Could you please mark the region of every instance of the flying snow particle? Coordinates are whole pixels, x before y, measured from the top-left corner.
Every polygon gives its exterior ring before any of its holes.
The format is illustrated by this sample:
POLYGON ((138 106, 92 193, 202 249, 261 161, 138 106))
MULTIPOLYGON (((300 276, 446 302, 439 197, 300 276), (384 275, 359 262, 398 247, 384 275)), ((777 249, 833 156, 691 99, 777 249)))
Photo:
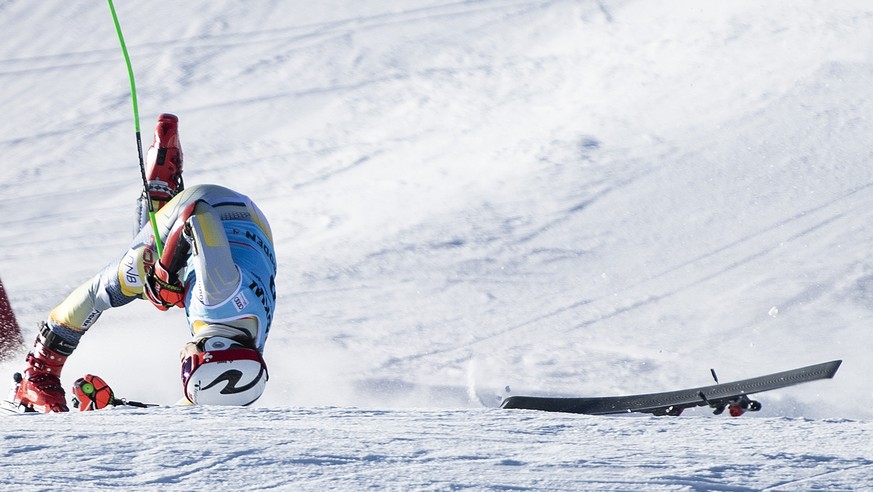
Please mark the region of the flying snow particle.
POLYGON ((769 311, 768 313, 770 316, 775 318, 778 314, 779 311, 777 307, 773 306, 769 311))

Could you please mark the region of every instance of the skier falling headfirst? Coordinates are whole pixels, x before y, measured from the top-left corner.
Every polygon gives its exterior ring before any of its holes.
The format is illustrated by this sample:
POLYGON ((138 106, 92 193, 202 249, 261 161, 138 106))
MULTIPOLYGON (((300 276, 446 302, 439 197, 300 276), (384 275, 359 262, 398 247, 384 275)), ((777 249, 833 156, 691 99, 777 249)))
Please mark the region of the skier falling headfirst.
POLYGON ((73 292, 41 323, 33 349, 27 356, 23 375, 16 375, 17 387, 13 389, 15 403, 27 410, 42 412, 66 412, 68 408, 60 377, 65 362, 79 344, 81 338, 105 310, 127 304, 136 299, 148 299, 162 312, 174 307, 184 308, 193 339, 181 351, 181 375, 184 395, 191 404, 228 405, 249 405, 260 397, 269 378, 262 354, 274 313, 276 264, 270 227, 264 215, 249 198, 233 190, 215 185, 196 185, 184 189, 182 178, 182 153, 178 136, 178 118, 171 114, 161 114, 156 125, 154 143, 148 151, 146 174, 149 190, 138 201, 138 233, 127 252, 73 292), (156 226, 165 248, 158 259, 151 225, 147 221, 148 198, 156 212, 156 226))

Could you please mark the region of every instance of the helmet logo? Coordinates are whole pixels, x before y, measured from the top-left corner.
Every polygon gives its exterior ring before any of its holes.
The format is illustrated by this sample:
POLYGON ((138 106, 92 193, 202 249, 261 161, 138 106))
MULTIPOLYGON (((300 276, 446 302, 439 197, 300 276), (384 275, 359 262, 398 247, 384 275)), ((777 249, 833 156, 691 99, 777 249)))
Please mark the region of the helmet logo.
POLYGON ((219 376, 212 382, 205 386, 201 387, 201 390, 207 390, 223 382, 227 383, 224 388, 219 392, 222 394, 231 394, 243 392, 248 390, 255 386, 260 381, 264 371, 263 365, 257 377, 252 380, 249 384, 239 387, 237 385, 242 377, 242 372, 238 370, 234 369, 226 371, 219 376))
POLYGON ((209 362, 213 357, 211 353, 208 352, 204 354, 202 358, 204 362, 209 362))

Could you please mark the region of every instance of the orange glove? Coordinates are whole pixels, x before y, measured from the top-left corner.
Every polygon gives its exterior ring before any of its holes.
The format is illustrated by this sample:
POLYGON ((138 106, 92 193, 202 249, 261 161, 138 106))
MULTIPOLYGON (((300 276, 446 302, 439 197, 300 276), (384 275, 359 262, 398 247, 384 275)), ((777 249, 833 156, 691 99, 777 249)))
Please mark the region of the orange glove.
POLYGON ((180 307, 184 307, 185 291, 184 287, 175 273, 170 273, 162 266, 159 261, 147 272, 145 285, 145 289, 148 299, 159 309, 165 311, 174 306, 180 307))

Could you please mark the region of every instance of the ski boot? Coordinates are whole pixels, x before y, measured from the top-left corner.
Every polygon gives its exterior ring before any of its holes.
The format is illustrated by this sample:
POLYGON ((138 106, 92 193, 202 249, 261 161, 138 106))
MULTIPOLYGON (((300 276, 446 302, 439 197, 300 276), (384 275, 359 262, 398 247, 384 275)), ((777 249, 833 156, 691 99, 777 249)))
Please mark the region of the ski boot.
POLYGON ((158 116, 152 146, 147 150, 145 175, 147 186, 137 203, 136 220, 134 227, 134 237, 149 221, 148 212, 158 210, 184 188, 182 177, 183 163, 183 157, 178 130, 178 116, 167 113, 163 113, 158 116), (151 209, 147 201, 151 199, 151 209))
POLYGON ((148 193, 150 198, 159 205, 154 210, 158 209, 184 188, 182 177, 183 157, 178 131, 178 117, 168 113, 164 113, 159 116, 156 124, 153 145, 148 149, 147 156, 146 178, 148 183, 148 193))
POLYGON ((15 387, 13 400, 26 411, 49 412, 68 412, 64 391, 61 385, 60 377, 65 361, 75 348, 77 344, 71 343, 61 338, 52 332, 47 323, 43 322, 32 351, 26 357, 27 366, 23 372, 14 374, 15 387))

